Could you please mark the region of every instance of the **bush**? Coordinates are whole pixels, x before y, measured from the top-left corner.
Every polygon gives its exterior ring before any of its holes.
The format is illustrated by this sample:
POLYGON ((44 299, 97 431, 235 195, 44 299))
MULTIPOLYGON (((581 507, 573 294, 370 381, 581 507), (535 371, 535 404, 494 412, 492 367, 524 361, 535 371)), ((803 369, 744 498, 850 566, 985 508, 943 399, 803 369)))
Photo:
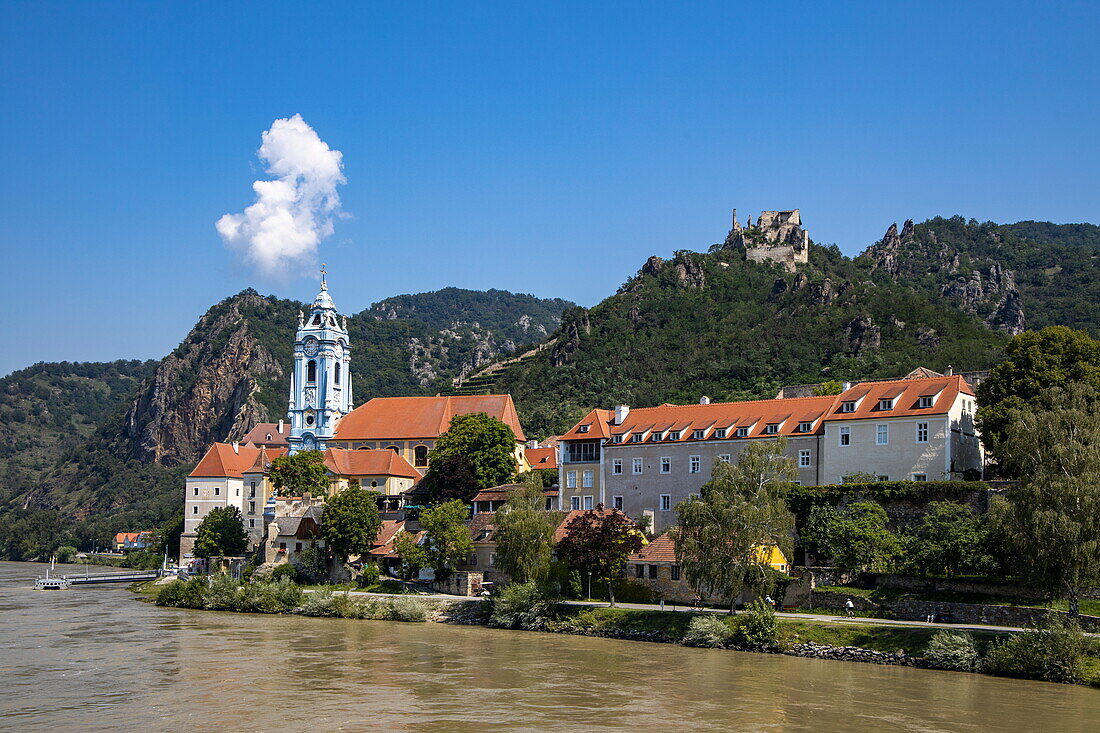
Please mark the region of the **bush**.
POLYGON ((535 582, 521 584, 509 584, 492 601, 492 611, 489 622, 489 627, 534 630, 544 630, 548 624, 556 619, 556 603, 546 597, 535 582))
POLYGON ((395 621, 410 622, 425 622, 430 608, 429 603, 414 596, 404 596, 392 599, 390 610, 390 618, 395 621))
POLYGON ((291 577, 297 582, 307 584, 324 582, 328 574, 328 558, 327 553, 315 544, 305 548, 297 554, 296 561, 294 565, 295 574, 291 577))
POLYGON ((724 620, 713 614, 705 614, 693 618, 682 640, 683 644, 687 646, 711 648, 721 648, 726 646, 734 632, 724 620))
POLYGON ((991 648, 983 663, 983 670, 990 674, 1067 683, 1079 682, 1083 674, 1083 655, 1087 641, 1076 624, 1053 617, 1039 629, 1030 629, 1014 635, 991 648))
POLYGON ((748 605, 746 611, 737 617, 736 632, 736 640, 738 644, 755 649, 774 649, 778 647, 778 623, 773 606, 758 598, 748 605))
POLYGON ((381 576, 381 572, 378 566, 372 563, 364 563, 358 581, 359 586, 365 588, 370 587, 379 582, 381 576))
POLYGON ((177 579, 161 587, 158 591, 154 601, 155 605, 175 607, 199 609, 203 608, 203 594, 205 587, 205 580, 201 578, 194 578, 186 581, 177 579))
POLYGON ((61 563, 69 563, 73 561, 77 553, 77 547, 67 546, 62 546, 57 549, 55 555, 56 562, 61 563))
POLYGON ((325 588, 308 594, 300 609, 300 613, 306 616, 321 617, 339 617, 340 613, 336 605, 336 601, 337 595, 329 588, 325 588))
POLYGON ((285 578, 287 579, 294 580, 297 574, 297 569, 292 565, 287 563, 276 566, 271 572, 269 576, 269 580, 274 582, 285 578))
POLYGON ((235 611, 240 609, 240 586, 239 582, 224 574, 219 574, 211 577, 208 584, 203 593, 203 608, 208 610, 235 611))
POLYGON ((972 671, 977 667, 979 656, 973 639, 970 634, 941 630, 934 634, 929 643, 924 655, 932 667, 938 669, 958 671, 972 671))
POLYGON ((257 582, 246 585, 239 601, 239 609, 246 612, 267 613, 284 613, 296 609, 303 601, 303 591, 288 578, 284 577, 276 581, 257 582))

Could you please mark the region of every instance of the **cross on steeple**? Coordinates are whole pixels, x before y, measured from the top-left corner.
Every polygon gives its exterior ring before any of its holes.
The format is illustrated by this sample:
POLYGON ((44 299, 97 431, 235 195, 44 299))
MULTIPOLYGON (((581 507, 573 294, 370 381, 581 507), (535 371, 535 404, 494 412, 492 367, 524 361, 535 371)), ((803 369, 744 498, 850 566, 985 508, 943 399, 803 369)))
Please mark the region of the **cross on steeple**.
POLYGON ((327 290, 327 286, 326 277, 327 273, 326 264, 322 262, 320 271, 321 275, 321 290, 327 290))

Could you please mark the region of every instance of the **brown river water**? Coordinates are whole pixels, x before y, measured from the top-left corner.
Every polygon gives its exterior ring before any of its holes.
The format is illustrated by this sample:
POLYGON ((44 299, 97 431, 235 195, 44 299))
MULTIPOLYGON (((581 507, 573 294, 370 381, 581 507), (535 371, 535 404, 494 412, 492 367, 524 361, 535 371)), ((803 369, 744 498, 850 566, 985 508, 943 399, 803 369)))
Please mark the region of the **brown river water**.
POLYGON ((122 586, 92 586, 57 592, 33 591, 32 584, 45 565, 0 561, 0 730, 328 731, 695 730, 780 731, 1100 731, 1100 690, 962 674, 569 636, 441 625, 251 615, 158 608, 140 601, 122 586))

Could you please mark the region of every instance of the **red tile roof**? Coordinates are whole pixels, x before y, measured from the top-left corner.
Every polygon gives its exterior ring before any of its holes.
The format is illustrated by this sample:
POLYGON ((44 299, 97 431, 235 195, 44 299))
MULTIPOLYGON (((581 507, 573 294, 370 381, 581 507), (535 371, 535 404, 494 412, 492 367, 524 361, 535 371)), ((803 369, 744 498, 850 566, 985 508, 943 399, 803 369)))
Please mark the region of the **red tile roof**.
POLYGON ((258 423, 242 438, 241 442, 246 444, 250 443, 257 446, 265 445, 278 447, 288 445, 288 437, 290 433, 290 427, 289 422, 282 422, 282 432, 279 432, 279 423, 258 423))
POLYGON ((950 410, 959 394, 974 395, 974 390, 961 375, 862 383, 838 396, 837 401, 825 419, 829 421, 945 414, 950 410), (931 408, 918 408, 920 396, 936 396, 931 408), (861 399, 853 412, 841 412, 843 402, 861 399), (893 409, 880 410, 878 402, 883 399, 893 399, 893 409))
MULTIPOLYGON (((480 491, 473 499, 474 502, 483 501, 506 501, 512 491, 523 487, 523 484, 507 484, 480 491)), ((548 488, 543 490, 543 496, 554 497, 558 496, 558 491, 548 488)))
POLYGON ((357 450, 330 448, 325 453, 324 463, 327 469, 337 476, 390 476, 405 477, 419 480, 422 476, 404 457, 391 450, 357 450))
POLYGON ((621 510, 605 507, 601 509, 581 510, 572 510, 567 512, 562 516, 555 529, 552 541, 556 544, 566 537, 568 533, 567 527, 572 520, 580 516, 592 515, 601 516, 611 514, 619 514, 626 516, 621 510))
POLYGON ((447 430, 453 417, 462 414, 485 413, 503 422, 510 427, 518 440, 526 440, 511 395, 482 395, 478 396, 394 397, 374 398, 342 418, 338 424, 334 439, 340 441, 400 439, 434 439, 447 430))
POLYGON ((674 542, 669 532, 665 532, 650 542, 627 559, 631 561, 662 562, 677 562, 674 542))
POLYGON ((529 448, 525 449, 525 458, 533 469, 552 469, 556 470, 558 468, 557 455, 557 449, 552 447, 547 448, 529 448))
POLYGON ((254 447, 239 445, 236 452, 233 445, 225 443, 214 443, 189 475, 189 477, 209 477, 214 478, 235 477, 239 478, 256 462, 261 449, 254 447))
POLYGON ((261 446, 255 461, 252 464, 244 473, 267 473, 271 462, 276 458, 280 456, 285 455, 288 451, 282 448, 270 448, 261 446))

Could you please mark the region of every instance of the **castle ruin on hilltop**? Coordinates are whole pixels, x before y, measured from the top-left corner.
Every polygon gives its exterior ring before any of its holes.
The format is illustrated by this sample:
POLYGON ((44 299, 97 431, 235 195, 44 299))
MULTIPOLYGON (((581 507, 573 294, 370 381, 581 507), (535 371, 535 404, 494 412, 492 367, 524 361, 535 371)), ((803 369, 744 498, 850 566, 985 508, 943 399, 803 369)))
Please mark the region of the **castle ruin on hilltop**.
POLYGON ((760 262, 766 260, 778 262, 791 271, 795 270, 798 264, 804 264, 808 262, 809 240, 808 232, 802 228, 799 210, 779 211, 763 211, 754 226, 750 215, 744 226, 739 223, 734 208, 732 219, 732 227, 724 243, 723 248, 744 250, 747 260, 760 262))

